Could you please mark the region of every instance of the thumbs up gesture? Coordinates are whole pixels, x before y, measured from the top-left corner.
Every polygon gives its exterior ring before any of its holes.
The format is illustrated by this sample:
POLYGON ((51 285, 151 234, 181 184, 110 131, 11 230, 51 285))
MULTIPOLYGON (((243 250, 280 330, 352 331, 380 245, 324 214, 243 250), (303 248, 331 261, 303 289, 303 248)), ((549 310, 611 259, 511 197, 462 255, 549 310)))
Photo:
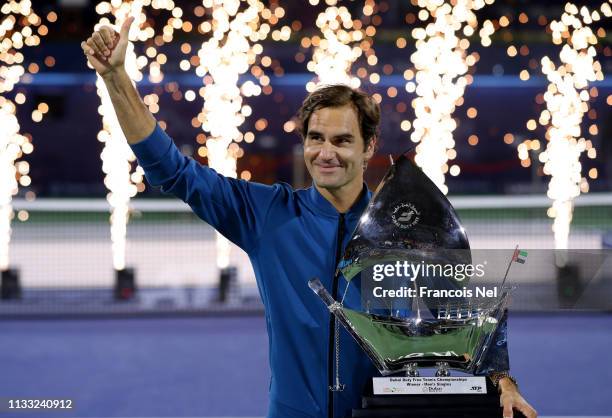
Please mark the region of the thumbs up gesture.
POLYGON ((90 38, 80 44, 90 64, 100 76, 104 76, 119 68, 123 68, 128 42, 128 36, 130 27, 134 20, 134 17, 130 16, 123 22, 119 34, 109 26, 102 26, 99 30, 94 32, 90 38))

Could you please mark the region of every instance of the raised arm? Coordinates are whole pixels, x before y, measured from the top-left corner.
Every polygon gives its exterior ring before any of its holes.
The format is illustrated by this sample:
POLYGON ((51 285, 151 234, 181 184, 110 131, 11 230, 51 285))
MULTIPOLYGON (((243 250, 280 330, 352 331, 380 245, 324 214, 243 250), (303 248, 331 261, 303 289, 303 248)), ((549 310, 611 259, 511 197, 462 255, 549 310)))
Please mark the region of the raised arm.
POLYGON ((103 26, 85 41, 81 45, 89 63, 102 78, 106 86, 122 130, 129 144, 134 144, 142 140, 152 133, 156 124, 156 120, 142 101, 138 92, 125 70, 124 64, 128 42, 128 34, 134 17, 128 17, 123 23, 119 34, 108 26, 103 26))
POLYGON ((173 194, 188 204, 197 215, 246 251, 255 248, 264 227, 267 214, 274 200, 283 196, 283 188, 279 186, 267 186, 226 177, 182 154, 177 148, 170 137, 163 131, 145 105, 124 68, 129 29, 133 21, 132 16, 123 23, 119 34, 106 25, 81 44, 88 61, 103 79, 107 88, 120 125, 151 185, 161 187, 162 191, 173 194))

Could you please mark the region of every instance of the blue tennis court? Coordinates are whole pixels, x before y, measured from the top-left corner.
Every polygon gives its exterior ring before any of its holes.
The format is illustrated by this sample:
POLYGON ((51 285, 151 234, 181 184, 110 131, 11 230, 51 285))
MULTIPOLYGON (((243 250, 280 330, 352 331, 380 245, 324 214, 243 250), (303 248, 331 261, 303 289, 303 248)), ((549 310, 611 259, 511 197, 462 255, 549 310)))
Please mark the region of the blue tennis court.
MULTIPOLYGON (((267 340, 264 318, 260 316, 208 317, 38 320, 5 320, 0 323, 0 360, 0 393, 2 397, 31 398, 69 398, 75 401, 75 410, 65 413, 44 412, 44 416, 97 417, 253 417, 266 415, 268 382, 267 340)), ((513 314, 510 320, 510 350, 512 369, 525 396, 543 416, 593 416, 612 415, 609 387, 612 376, 612 364, 609 359, 609 349, 612 345, 612 315, 575 313, 543 314, 513 314)), ((3 412, 1 418, 41 416, 22 412, 12 414, 3 412)))

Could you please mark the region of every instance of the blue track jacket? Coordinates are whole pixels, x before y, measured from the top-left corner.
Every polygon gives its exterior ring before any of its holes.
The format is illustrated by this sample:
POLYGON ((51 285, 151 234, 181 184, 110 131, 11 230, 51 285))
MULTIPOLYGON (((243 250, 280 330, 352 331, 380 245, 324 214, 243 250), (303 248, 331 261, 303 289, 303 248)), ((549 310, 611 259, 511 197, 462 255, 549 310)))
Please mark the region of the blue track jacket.
MULTIPOLYGON (((158 125, 151 135, 131 146, 151 185, 160 186, 164 192, 171 193, 187 203, 197 215, 246 252, 253 266, 260 295, 264 305, 269 342, 269 359, 271 370, 269 418, 330 417, 330 408, 335 418, 350 417, 351 409, 359 406, 363 388, 368 378, 377 374, 370 360, 340 325, 340 381, 347 385, 344 391, 331 393, 328 389, 336 373, 330 329, 333 325, 329 312, 321 300, 308 288, 307 281, 317 276, 330 292, 337 261, 338 236, 342 236, 342 251, 372 195, 366 186, 360 198, 348 212, 342 215, 313 187, 296 191, 286 184, 265 185, 225 177, 181 154, 168 135, 158 125)), ((345 307, 360 308, 358 280, 352 280, 345 298, 345 307)), ((345 292, 346 280, 340 279, 337 294, 345 292)), ((505 331, 497 340, 505 348, 505 331)))

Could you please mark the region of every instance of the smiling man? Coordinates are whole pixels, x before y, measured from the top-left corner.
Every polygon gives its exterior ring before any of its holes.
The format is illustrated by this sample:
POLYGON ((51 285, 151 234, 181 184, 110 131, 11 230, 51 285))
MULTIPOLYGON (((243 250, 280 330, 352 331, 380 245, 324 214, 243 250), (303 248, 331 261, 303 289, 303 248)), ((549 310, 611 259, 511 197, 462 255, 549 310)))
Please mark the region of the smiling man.
POLYGON ((357 199, 364 189, 363 176, 368 161, 374 153, 380 116, 379 106, 367 94, 339 85, 324 88, 314 92, 306 98, 298 114, 300 132, 304 140, 304 158, 308 170, 318 191, 341 213, 346 212, 357 199))
MULTIPOLYGON (((308 279, 318 276, 325 287, 337 295, 339 286, 334 274, 339 259, 371 195, 363 181, 364 170, 375 149, 380 113, 379 107, 369 95, 345 86, 330 86, 317 90, 306 98, 298 114, 300 128, 304 141, 304 158, 314 184, 309 189, 295 190, 285 184, 265 185, 225 177, 181 154, 170 138, 160 127, 139 96, 124 68, 128 31, 133 19, 129 18, 118 33, 104 26, 81 45, 88 61, 104 80, 122 129, 150 183, 188 203, 196 214, 249 254, 264 307, 269 340, 271 375, 268 418, 338 418, 350 416, 352 408, 358 407, 364 385, 375 372, 371 361, 343 328, 337 328, 330 313, 308 287, 308 279), (336 356, 338 346, 342 347, 342 355, 336 356)), ((528 417, 535 417, 535 411, 526 403, 509 377, 497 374, 505 416, 511 416, 513 407, 522 410, 528 417)), ((359 290, 352 281, 344 298, 345 306, 357 308, 360 304, 359 290)))

